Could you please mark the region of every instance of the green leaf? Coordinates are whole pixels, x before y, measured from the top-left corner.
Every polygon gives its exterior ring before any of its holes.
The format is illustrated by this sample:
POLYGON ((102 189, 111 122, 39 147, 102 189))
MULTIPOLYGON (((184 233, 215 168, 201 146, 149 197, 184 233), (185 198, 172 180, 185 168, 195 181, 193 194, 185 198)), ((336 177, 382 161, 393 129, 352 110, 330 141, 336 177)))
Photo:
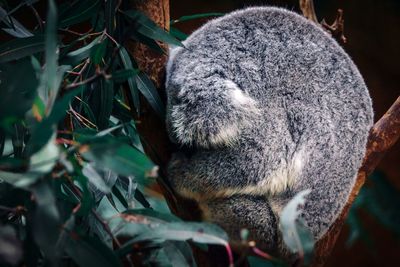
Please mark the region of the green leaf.
POLYGON ((161 119, 164 119, 165 115, 165 108, 156 88, 153 83, 148 76, 144 73, 142 72, 137 75, 136 75, 135 79, 139 90, 144 96, 151 106, 156 112, 161 119))
POLYGON ((192 253, 191 248, 187 242, 186 242, 167 241, 163 243, 162 247, 169 261, 172 266, 196 266, 196 262, 195 261, 192 253))
POLYGON ((168 222, 181 222, 181 219, 173 215, 174 214, 163 213, 150 209, 146 208, 148 209, 129 209, 123 212, 123 214, 138 215, 140 215, 148 218, 155 221, 168 222))
POLYGON ((59 259, 64 255, 65 248, 67 244, 69 237, 70 233, 73 229, 75 225, 76 221, 75 214, 71 214, 71 215, 62 226, 62 230, 55 245, 56 249, 55 248, 57 255, 56 253, 56 258, 59 259))
POLYGON ((67 9, 61 14, 60 19, 60 23, 59 27, 63 28, 82 22, 87 20, 96 15, 97 15, 99 6, 101 2, 102 1, 94 0, 87 0, 83 1, 76 1, 67 9))
POLYGON ((101 79, 100 84, 100 94, 98 95, 100 103, 99 105, 97 117, 97 125, 100 130, 107 129, 109 125, 109 119, 112 111, 113 105, 114 92, 113 89, 113 82, 110 80, 101 79))
POLYGON ((2 30, 15 37, 20 38, 24 38, 33 36, 33 34, 27 29, 18 21, 13 17, 9 15, 13 12, 8 12, 0 6, 0 21, 4 22, 9 28, 2 28, 2 30), (9 19, 3 19, 7 17, 9 19))
POLYGON ((146 172, 150 172, 154 166, 152 162, 142 153, 133 147, 117 141, 107 136, 98 138, 96 142, 88 144, 81 153, 84 158, 95 163, 96 168, 114 171, 116 173, 127 176, 133 175, 138 183, 148 183, 150 179, 142 179, 146 176, 146 172))
POLYGON ((248 256, 247 259, 250 266, 251 267, 289 267, 289 265, 282 263, 278 262, 274 262, 265 260, 258 257, 252 256, 248 256))
POLYGON ((46 63, 44 71, 42 77, 41 82, 42 86, 38 89, 39 95, 43 101, 46 105, 47 112, 50 112, 53 106, 55 100, 57 96, 59 88, 64 72, 58 72, 58 56, 57 47, 58 47, 56 35, 57 33, 57 12, 55 4, 53 0, 48 0, 48 10, 46 24, 45 54, 45 59, 46 63))
POLYGON ((91 55, 91 52, 94 47, 101 42, 101 36, 99 36, 87 45, 82 47, 67 54, 63 60, 63 64, 69 64, 74 65, 79 63, 83 60, 87 58, 91 55))
POLYGON ((97 189, 101 191, 102 193, 106 193, 106 194, 110 192, 110 186, 108 186, 103 178, 95 169, 91 164, 85 164, 84 168, 82 170, 83 175, 85 175, 90 183, 97 189))
POLYGON ((56 163, 60 155, 60 151, 55 143, 55 134, 53 134, 52 138, 38 151, 30 157, 30 161, 28 169, 26 172, 20 172, 20 173, 0 171, 0 178, 6 182, 11 184, 17 187, 23 188, 27 188, 34 183, 40 178, 47 174, 52 170, 56 163))
POLYGON ((31 55, 35 53, 43 51, 45 46, 44 35, 35 35, 35 36, 17 39, 12 40, 7 42, 0 46, 0 63, 9 62, 7 61, 15 60, 31 55))
POLYGON ((65 117, 68 106, 73 97, 79 93, 83 89, 79 88, 65 94, 61 99, 56 102, 52 111, 50 115, 42 120, 41 122, 33 126, 31 130, 31 137, 27 146, 27 151, 28 155, 31 155, 43 147, 48 141, 52 135, 59 121, 65 117))
POLYGON ((200 13, 202 14, 198 14, 183 16, 175 20, 171 20, 170 22, 170 26, 171 25, 181 22, 197 19, 211 17, 216 17, 225 15, 225 13, 200 13))
MULTIPOLYGON (((128 84, 132 98, 135 109, 136 107, 136 111, 139 115, 140 107, 140 103, 139 98, 138 89, 135 78, 129 78, 128 80, 128 84)), ((133 65, 129 55, 128 53, 124 47, 120 47, 119 52, 120 57, 122 62, 125 69, 129 70, 133 69, 133 65)))
POLYGON ((80 266, 112 267, 111 266, 115 267, 122 266, 121 262, 115 254, 104 244, 99 240, 93 237, 89 236, 79 236, 73 237, 73 235, 70 235, 67 241, 66 246, 66 251, 69 256, 80 266))
POLYGON ((113 36, 116 22, 115 19, 115 15, 117 4, 116 6, 117 2, 116 0, 107 0, 105 6, 105 17, 104 19, 106 23, 106 30, 109 35, 113 36))
POLYGON ((15 64, 3 65, 4 68, 0 72, 0 126, 4 126, 7 127, 7 122, 11 118, 22 119, 27 111, 31 108, 34 100, 37 94, 37 90, 38 80, 35 74, 35 71, 30 61, 26 59, 24 59, 15 64))
POLYGON ((299 206, 304 206, 305 201, 305 196, 309 194, 312 190, 304 190, 295 195, 295 196, 284 208, 280 216, 280 229, 283 236, 283 240, 286 246, 294 253, 299 253, 306 261, 310 259, 311 254, 313 250, 314 242, 312 235, 309 229, 305 225, 304 221, 300 218, 301 210, 299 210, 299 206))
POLYGON ((382 225, 397 235, 397 238, 400 238, 400 212, 399 208, 400 202, 400 192, 394 185, 390 183, 387 177, 381 172, 376 171, 368 178, 372 185, 373 186, 366 186, 362 188, 360 193, 362 197, 363 195, 362 207, 375 218, 382 225))
POLYGON ((188 35, 186 34, 174 27, 171 27, 170 30, 170 34, 174 36, 176 38, 182 41, 183 40, 187 39, 188 35))
POLYGON ((125 208, 128 208, 128 204, 126 200, 116 185, 115 184, 112 188, 112 193, 121 203, 125 208))
POLYGON ((34 186, 33 192, 37 206, 34 213, 33 223, 34 229, 34 237, 36 242, 40 247, 44 251, 45 257, 54 262, 56 254, 55 246, 61 232, 61 227, 60 216, 56 206, 56 202, 52 191, 49 185, 45 182, 42 182, 34 186))
POLYGON ((154 40, 136 31, 132 30, 131 34, 130 32, 129 34, 130 38, 144 44, 155 51, 161 55, 166 53, 162 47, 154 40))
POLYGON ((134 69, 126 69, 124 70, 120 70, 116 71, 112 74, 112 78, 115 82, 120 83, 124 82, 129 79, 132 78, 139 73, 139 71, 134 69))
POLYGON ((133 20, 135 29, 140 33, 152 39, 183 47, 183 44, 178 40, 172 36, 145 15, 139 11, 135 10, 130 10, 123 13, 133 20))
POLYGON ((96 65, 101 63, 106 51, 107 47, 107 39, 104 39, 103 41, 95 45, 91 50, 90 57, 94 65, 95 63, 96 65))
POLYGON ((147 240, 156 240, 163 241, 167 240, 182 241, 186 241, 190 240, 194 242, 207 244, 211 244, 222 245, 224 246, 228 244, 228 237, 226 233, 219 227, 213 224, 205 223, 183 222, 175 222, 171 223, 161 224, 156 227, 152 227, 152 231, 140 233, 126 244, 133 242, 139 242, 147 240))

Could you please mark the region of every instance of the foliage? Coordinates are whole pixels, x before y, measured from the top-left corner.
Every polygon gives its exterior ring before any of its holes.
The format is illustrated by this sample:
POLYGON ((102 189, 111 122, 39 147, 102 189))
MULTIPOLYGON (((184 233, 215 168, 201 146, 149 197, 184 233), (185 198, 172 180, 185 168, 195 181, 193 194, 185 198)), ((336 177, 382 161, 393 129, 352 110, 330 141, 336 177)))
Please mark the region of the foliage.
POLYGON ((347 246, 351 246, 359 239, 366 243, 371 249, 373 246, 373 240, 366 229, 361 216, 360 215, 360 211, 372 217, 380 224, 387 229, 392 232, 398 240, 400 237, 400 213, 399 209, 400 203, 400 197, 399 190, 390 183, 382 172, 376 171, 371 175, 369 176, 367 185, 361 188, 360 192, 353 204, 351 208, 346 222, 350 228, 350 233, 347 242, 347 246))
POLYGON ((306 264, 310 262, 314 246, 314 242, 313 237, 310 231, 306 226, 305 221, 300 217, 301 211, 300 207, 304 205, 306 200, 305 198, 312 190, 305 190, 296 194, 294 198, 286 205, 282 211, 280 218, 280 227, 282 234, 284 242, 289 249, 293 253, 298 253, 301 259, 304 259, 306 264))
MULTIPOLYGON (((129 1, 108 0, 66 1, 22 0, 17 3, 13 1, 0 1, 0 25, 9 40, 0 46, 0 264, 6 266, 22 264, 32 266, 75 264, 81 266, 116 266, 129 265, 196 266, 189 243, 221 245, 225 247, 232 264, 233 260, 226 233, 213 224, 184 222, 171 214, 165 202, 152 189, 157 177, 157 167, 144 153, 133 116, 140 113, 140 100, 144 98, 161 118, 165 117, 164 104, 151 79, 141 70, 124 46, 129 39, 141 42, 158 52, 163 53, 160 42, 181 46, 186 35, 175 28, 170 33, 159 27, 145 15, 137 10, 130 9, 129 1), (36 26, 28 27, 16 15, 33 12, 37 19, 36 26), (46 5, 47 14, 43 16, 36 9, 46 5)), ((310 252, 304 246, 310 244, 307 233, 298 234, 300 225, 298 204, 305 200, 298 195, 282 214, 282 229, 297 235, 285 238, 286 244, 292 248, 294 236, 298 242, 292 252, 310 252)), ((217 12, 187 16, 174 20, 173 24, 192 19, 223 15, 217 12)), ((270 259, 270 255, 255 249, 264 258, 270 259)), ((260 264, 260 260, 249 258, 252 265, 260 264)), ((269 266, 278 266, 277 261, 268 261, 269 266)))
POLYGON ((160 51, 159 41, 181 46, 182 43, 137 10, 130 9, 128 1, 107 0, 69 1, 25 1, 0 1, 1 28, 9 40, 0 46, 0 174, 0 264, 8 266, 23 263, 28 266, 59 265, 69 260, 80 266, 103 266, 140 265, 196 266, 188 240, 196 243, 228 245, 226 233, 216 226, 204 223, 183 222, 171 214, 163 199, 153 192, 152 185, 157 177, 157 167, 144 153, 133 115, 140 112, 140 94, 146 99, 160 117, 164 117, 164 105, 152 82, 131 57, 124 46, 132 38, 160 51), (33 12, 38 20, 35 27, 27 27, 17 15, 33 12), (40 11, 46 4, 47 16, 40 15, 40 11))

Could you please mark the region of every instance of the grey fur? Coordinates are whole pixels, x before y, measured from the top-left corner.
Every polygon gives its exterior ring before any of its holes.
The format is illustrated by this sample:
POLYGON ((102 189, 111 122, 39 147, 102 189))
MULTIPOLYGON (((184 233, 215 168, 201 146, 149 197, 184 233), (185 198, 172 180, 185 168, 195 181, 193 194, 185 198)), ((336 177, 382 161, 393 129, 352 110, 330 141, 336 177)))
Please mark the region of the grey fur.
POLYGON ((364 154, 368 133, 373 121, 372 105, 367 88, 356 66, 340 46, 325 32, 313 23, 294 13, 280 8, 258 7, 237 11, 209 22, 193 33, 184 43, 186 48, 172 48, 167 68, 167 126, 171 139, 182 146, 189 146, 194 150, 193 155, 175 154, 169 165, 169 179, 174 189, 184 197, 195 199, 203 210, 205 219, 215 222, 227 230, 233 240, 238 240, 241 227, 249 228, 253 236, 262 246, 273 250, 278 248, 277 220, 282 207, 299 191, 310 188, 312 191, 308 198, 302 215, 317 240, 323 235, 338 215, 346 201, 353 184, 364 154))

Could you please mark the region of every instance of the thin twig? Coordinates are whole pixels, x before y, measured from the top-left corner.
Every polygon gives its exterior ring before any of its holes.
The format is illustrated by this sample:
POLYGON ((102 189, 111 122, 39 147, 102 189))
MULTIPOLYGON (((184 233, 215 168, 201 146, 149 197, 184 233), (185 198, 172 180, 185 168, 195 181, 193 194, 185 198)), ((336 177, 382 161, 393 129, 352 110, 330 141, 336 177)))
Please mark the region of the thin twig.
POLYGON ((108 76, 104 71, 100 71, 98 72, 92 76, 80 82, 74 82, 68 85, 64 86, 64 89, 67 90, 68 90, 79 87, 79 86, 87 84, 96 80, 101 77, 109 78, 108 77, 108 76))
POLYGON ((44 28, 43 24, 43 21, 39 14, 33 5, 28 5, 31 9, 38 23, 39 28, 42 33, 44 28))
POLYGON ((332 24, 328 24, 324 18, 320 23, 317 18, 315 11, 313 0, 299 0, 299 2, 300 8, 303 14, 303 16, 317 24, 321 26, 324 30, 328 32, 336 39, 340 42, 342 43, 346 43, 347 39, 344 35, 344 25, 343 10, 338 8, 336 17, 333 23, 332 24))

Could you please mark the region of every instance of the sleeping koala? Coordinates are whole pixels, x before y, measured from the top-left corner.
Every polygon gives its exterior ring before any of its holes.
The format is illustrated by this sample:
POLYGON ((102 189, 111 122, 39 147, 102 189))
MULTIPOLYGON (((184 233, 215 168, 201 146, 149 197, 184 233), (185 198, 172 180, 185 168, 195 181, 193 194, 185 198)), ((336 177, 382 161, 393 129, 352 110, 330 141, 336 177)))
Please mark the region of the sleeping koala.
POLYGON ((238 11, 210 21, 196 31, 184 42, 185 48, 172 48, 167 66, 167 126, 171 140, 184 147, 190 147, 192 151, 189 156, 182 153, 175 154, 169 165, 169 181, 178 194, 197 202, 203 213, 204 219, 218 224, 225 229, 233 241, 239 240, 240 229, 247 228, 259 246, 274 252, 280 248, 278 220, 283 207, 299 191, 311 188, 302 215, 316 240, 321 238, 337 217, 347 200, 363 158, 368 134, 373 122, 373 111, 370 97, 362 77, 350 58, 331 36, 313 23, 294 13, 283 9, 270 7, 256 7, 238 11))

